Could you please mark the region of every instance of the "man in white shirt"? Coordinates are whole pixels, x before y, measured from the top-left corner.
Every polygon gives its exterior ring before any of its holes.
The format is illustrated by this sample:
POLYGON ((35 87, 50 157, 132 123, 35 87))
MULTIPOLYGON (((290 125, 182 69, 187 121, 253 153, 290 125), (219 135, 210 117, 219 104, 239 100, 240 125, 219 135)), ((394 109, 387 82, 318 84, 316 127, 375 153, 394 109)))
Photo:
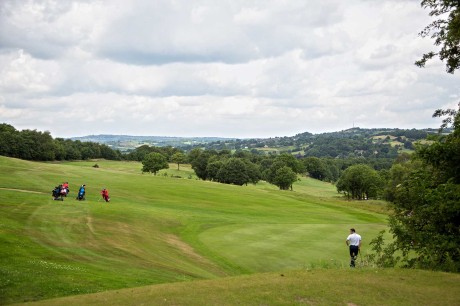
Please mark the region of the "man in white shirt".
POLYGON ((350 233, 348 236, 346 240, 346 245, 349 246, 350 255, 351 259, 350 263, 350 267, 355 267, 355 261, 360 250, 361 244, 361 237, 360 235, 356 233, 354 228, 350 228, 350 233))

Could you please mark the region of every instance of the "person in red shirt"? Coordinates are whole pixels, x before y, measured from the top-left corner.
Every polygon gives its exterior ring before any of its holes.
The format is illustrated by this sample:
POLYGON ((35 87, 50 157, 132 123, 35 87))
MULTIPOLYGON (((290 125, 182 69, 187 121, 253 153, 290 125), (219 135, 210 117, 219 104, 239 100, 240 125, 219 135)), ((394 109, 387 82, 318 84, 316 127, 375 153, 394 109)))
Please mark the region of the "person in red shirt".
POLYGON ((62 185, 62 187, 65 191, 65 195, 67 195, 69 192, 69 186, 68 182, 64 182, 62 185))
POLYGON ((106 188, 103 188, 102 192, 101 190, 101 194, 103 198, 106 202, 109 202, 110 200, 109 194, 107 189, 106 188))

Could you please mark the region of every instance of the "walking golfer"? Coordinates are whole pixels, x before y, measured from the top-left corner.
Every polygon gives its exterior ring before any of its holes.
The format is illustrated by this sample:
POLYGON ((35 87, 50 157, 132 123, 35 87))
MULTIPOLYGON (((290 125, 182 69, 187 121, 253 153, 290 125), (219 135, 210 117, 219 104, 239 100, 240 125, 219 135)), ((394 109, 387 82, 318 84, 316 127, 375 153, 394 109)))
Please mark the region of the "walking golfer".
POLYGON ((357 257, 360 250, 361 244, 361 237, 360 235, 356 233, 354 228, 350 228, 350 233, 348 236, 346 240, 346 245, 349 246, 350 257, 351 259, 350 263, 350 267, 355 267, 355 261, 357 257))

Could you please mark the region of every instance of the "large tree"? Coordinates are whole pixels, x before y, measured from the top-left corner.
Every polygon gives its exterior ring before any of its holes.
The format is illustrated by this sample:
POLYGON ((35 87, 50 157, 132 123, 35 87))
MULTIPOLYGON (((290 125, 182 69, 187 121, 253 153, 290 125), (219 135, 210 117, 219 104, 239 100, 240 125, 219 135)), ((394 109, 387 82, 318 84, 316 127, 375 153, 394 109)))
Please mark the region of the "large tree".
POLYGON ((166 159, 166 157, 161 154, 156 152, 152 152, 152 153, 147 154, 144 158, 142 162, 143 165, 142 172, 150 172, 156 175, 159 170, 169 168, 169 165, 166 159))
POLYGON ((424 54, 420 60, 415 63, 418 67, 424 67, 427 61, 438 55, 440 60, 446 62, 446 69, 448 73, 453 73, 456 69, 460 68, 460 1, 456 0, 423 0, 421 3, 422 7, 431 9, 429 15, 437 17, 437 19, 427 26, 419 35, 423 37, 430 37, 436 41, 433 43, 441 49, 437 52, 432 51, 424 54))
POLYGON ((289 167, 288 166, 284 166, 276 170, 275 175, 272 182, 282 190, 286 190, 291 189, 292 191, 292 185, 296 180, 297 182, 297 176, 295 172, 289 167))
POLYGON ((202 150, 194 151, 192 149, 191 153, 195 152, 192 160, 189 154, 189 160, 191 160, 192 169, 194 170, 199 179, 206 180, 208 177, 207 168, 209 160, 212 155, 213 154, 209 151, 200 151, 202 150))
POLYGON ((218 175, 219 171, 222 167, 224 163, 223 162, 218 160, 219 161, 209 162, 207 165, 206 171, 207 175, 207 179, 211 180, 212 181, 219 181, 218 179, 218 175))
POLYGON ((381 180, 377 172, 373 169, 367 165, 353 165, 345 170, 342 174, 336 185, 338 192, 343 192, 348 198, 362 200, 376 197, 378 191, 382 184, 381 180))
POLYGON ((230 158, 222 165, 217 174, 218 181, 222 183, 238 185, 242 185, 247 184, 250 180, 245 162, 240 158, 230 158))

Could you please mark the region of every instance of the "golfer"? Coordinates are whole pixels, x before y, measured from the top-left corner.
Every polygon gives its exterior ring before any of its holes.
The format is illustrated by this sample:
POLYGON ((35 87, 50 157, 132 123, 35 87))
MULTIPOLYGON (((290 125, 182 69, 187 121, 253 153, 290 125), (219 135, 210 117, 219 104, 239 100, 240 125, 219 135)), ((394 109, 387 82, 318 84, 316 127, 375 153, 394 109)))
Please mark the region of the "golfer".
POLYGON ((357 257, 360 250, 361 244, 361 237, 360 235, 356 233, 354 228, 350 228, 350 233, 348 236, 346 240, 346 245, 349 246, 350 257, 351 259, 350 263, 350 267, 355 267, 355 261, 357 257))
POLYGON ((104 202, 109 202, 110 200, 109 194, 107 189, 105 188, 103 188, 101 192, 101 194, 103 198, 106 201, 104 202))

